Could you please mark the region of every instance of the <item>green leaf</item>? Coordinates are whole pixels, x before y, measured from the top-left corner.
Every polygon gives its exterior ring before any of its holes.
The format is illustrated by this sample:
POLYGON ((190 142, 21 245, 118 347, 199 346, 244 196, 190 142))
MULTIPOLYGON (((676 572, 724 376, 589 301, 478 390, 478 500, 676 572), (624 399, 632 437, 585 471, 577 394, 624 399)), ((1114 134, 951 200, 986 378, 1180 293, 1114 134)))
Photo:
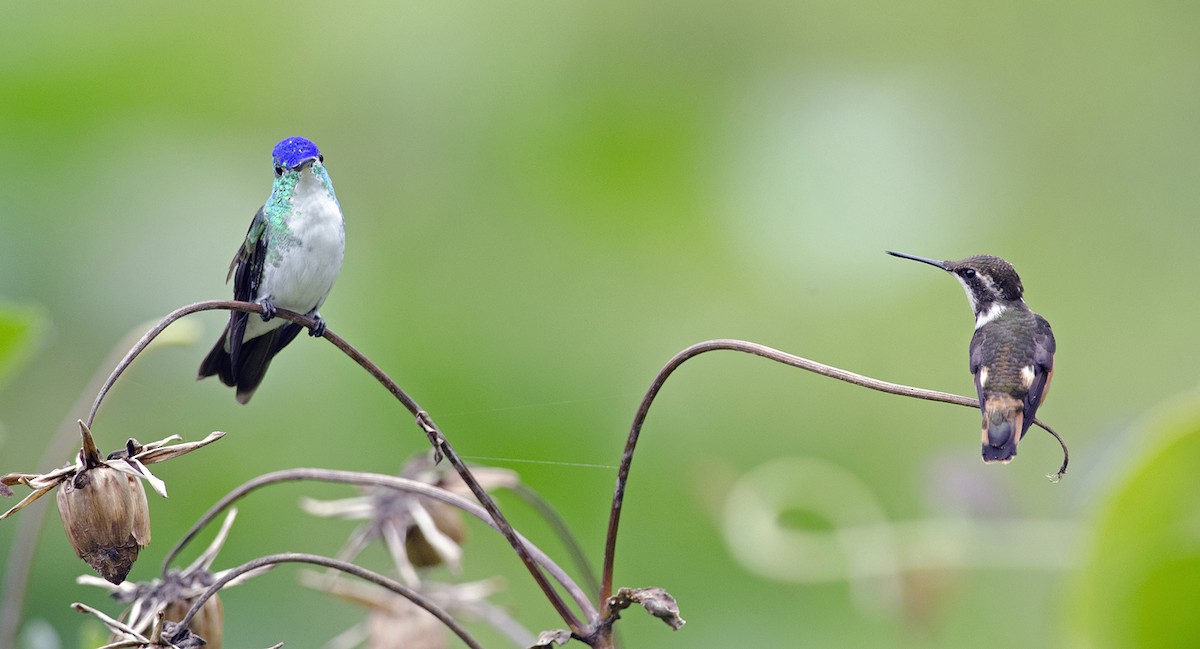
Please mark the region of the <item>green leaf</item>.
POLYGON ((1072 599, 1073 646, 1104 647, 1200 647, 1200 618, 1194 610, 1200 599, 1200 395, 1191 395, 1180 403, 1172 404, 1134 437, 1145 451, 1134 455, 1112 492, 1101 505, 1094 523, 1091 552, 1084 559, 1072 599))

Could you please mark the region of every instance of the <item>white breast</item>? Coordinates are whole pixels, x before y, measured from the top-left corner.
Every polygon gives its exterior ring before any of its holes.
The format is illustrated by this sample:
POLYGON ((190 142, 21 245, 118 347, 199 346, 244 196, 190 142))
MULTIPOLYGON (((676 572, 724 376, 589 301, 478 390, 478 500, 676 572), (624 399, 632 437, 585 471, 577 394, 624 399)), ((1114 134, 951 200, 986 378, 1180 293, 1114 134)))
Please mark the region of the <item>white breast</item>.
MULTIPOLYGON (((292 214, 287 221, 289 236, 271 242, 272 251, 268 253, 258 297, 270 299, 276 307, 307 314, 318 310, 327 296, 340 271, 344 255, 345 237, 343 216, 338 203, 312 169, 302 171, 294 193, 292 214)), ((259 318, 250 318, 245 338, 252 338, 282 325, 284 321, 274 320, 265 324, 259 318)))

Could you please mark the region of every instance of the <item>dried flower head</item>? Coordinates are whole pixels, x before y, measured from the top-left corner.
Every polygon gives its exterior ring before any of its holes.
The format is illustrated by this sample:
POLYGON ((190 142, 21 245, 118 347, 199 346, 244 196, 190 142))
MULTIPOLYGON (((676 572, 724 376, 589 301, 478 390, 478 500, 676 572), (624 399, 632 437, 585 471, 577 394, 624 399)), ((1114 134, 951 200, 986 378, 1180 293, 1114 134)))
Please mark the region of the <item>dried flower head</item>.
MULTIPOLYGON (((77 577, 77 583, 102 587, 109 592, 112 598, 129 606, 120 618, 129 628, 142 635, 150 634, 159 615, 167 622, 180 622, 200 596, 226 573, 222 572, 212 573, 210 568, 226 539, 237 513, 235 508, 229 512, 212 543, 193 563, 183 570, 169 569, 162 579, 155 579, 148 582, 128 582, 112 585, 89 575, 77 577)), ((200 611, 192 619, 188 627, 190 632, 204 639, 207 649, 221 649, 223 641, 223 609, 219 598, 215 594, 202 604, 200 611)), ((236 585, 266 570, 250 571, 225 585, 236 585)))
MULTIPOLYGON (((112 641, 98 649, 198 649, 212 647, 203 638, 185 630, 180 633, 172 622, 166 620, 163 611, 154 616, 152 628, 146 633, 139 632, 128 625, 105 614, 101 611, 81 603, 75 603, 71 606, 79 612, 92 615, 100 620, 113 634, 112 641)), ((280 649, 284 643, 278 643, 268 649, 280 649)))
MULTIPOLYGON (((368 609, 367 618, 329 642, 325 646, 345 649, 364 645, 372 649, 441 649, 449 645, 445 626, 432 615, 405 597, 371 584, 307 572, 301 574, 301 583, 368 609)), ((530 646, 534 636, 503 609, 486 599, 500 589, 500 579, 482 581, 459 584, 423 583, 418 591, 453 616, 483 621, 507 637, 517 646, 530 646)))
POLYGON ((110 643, 99 649, 115 649, 120 648, 143 649, 196 649, 204 644, 191 642, 184 645, 176 645, 163 638, 165 623, 160 613, 155 620, 151 632, 147 634, 140 633, 123 623, 110 617, 99 610, 77 602, 72 604, 73 608, 79 612, 92 615, 97 618, 109 628, 113 635, 110 643))
MULTIPOLYGON (((368 521, 355 531, 338 556, 341 560, 351 560, 373 540, 381 539, 392 556, 399 574, 406 583, 417 585, 420 581, 415 569, 443 565, 454 571, 459 570, 462 553, 461 544, 466 536, 466 527, 457 508, 439 501, 386 487, 374 487, 367 490, 364 496, 331 501, 303 500, 302 507, 313 515, 368 521)), ((460 495, 470 495, 469 491, 456 474, 434 464, 429 454, 422 454, 408 462, 401 472, 401 476, 435 485, 460 495)), ((508 470, 483 468, 473 471, 481 484, 488 489, 515 486, 518 482, 516 474, 508 470)))
POLYGON ((24 484, 34 490, 15 506, 0 515, 0 520, 10 516, 55 488, 61 486, 57 499, 67 536, 79 556, 111 583, 123 582, 139 552, 150 540, 149 515, 144 488, 138 479, 146 480, 163 498, 167 496, 165 484, 151 473, 146 465, 167 460, 194 450, 224 436, 223 432, 215 432, 198 442, 167 445, 181 438, 174 436, 144 445, 131 438, 121 450, 102 457, 88 427, 80 420, 82 447, 74 462, 44 474, 10 474, 0 477, 0 484, 8 486, 24 484))
MULTIPOLYGON (((120 615, 120 620, 131 629, 147 637, 152 634, 154 625, 160 618, 164 621, 177 623, 183 619, 198 597, 215 581, 216 577, 205 570, 186 574, 176 570, 170 570, 163 579, 156 579, 149 582, 125 582, 115 586, 91 576, 82 576, 77 579, 78 583, 108 587, 113 598, 130 606, 120 615)), ((192 619, 187 628, 193 635, 204 639, 207 649, 221 649, 223 642, 223 607, 218 596, 214 594, 202 604, 199 612, 192 619)), ((119 634, 114 634, 109 642, 116 642, 122 639, 119 634)))

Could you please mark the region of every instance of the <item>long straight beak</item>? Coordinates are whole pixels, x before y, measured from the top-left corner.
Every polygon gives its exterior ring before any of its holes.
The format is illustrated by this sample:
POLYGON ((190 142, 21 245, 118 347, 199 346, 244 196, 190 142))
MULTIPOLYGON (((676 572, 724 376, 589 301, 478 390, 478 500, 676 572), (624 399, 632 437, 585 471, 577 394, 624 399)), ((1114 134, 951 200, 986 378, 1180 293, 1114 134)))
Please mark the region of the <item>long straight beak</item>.
POLYGON ((950 270, 947 267, 946 262, 918 256, 892 251, 885 251, 890 255, 901 258, 913 260, 925 263, 939 268, 943 270, 950 270))

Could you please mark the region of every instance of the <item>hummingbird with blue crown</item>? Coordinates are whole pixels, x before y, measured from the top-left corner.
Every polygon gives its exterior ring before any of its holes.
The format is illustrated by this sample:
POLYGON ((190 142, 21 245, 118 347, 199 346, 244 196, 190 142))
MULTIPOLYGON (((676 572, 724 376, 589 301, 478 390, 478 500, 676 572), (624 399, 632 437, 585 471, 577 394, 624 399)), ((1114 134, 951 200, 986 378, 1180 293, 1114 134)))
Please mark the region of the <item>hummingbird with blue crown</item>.
POLYGON ((225 331, 201 364, 198 379, 216 375, 226 385, 236 388, 236 401, 246 404, 262 381, 272 359, 298 335, 303 326, 274 317, 277 308, 302 313, 318 321, 310 336, 323 336, 326 324, 318 312, 328 295, 343 263, 345 239, 343 214, 324 164, 324 157, 314 143, 302 137, 290 137, 279 142, 273 149, 274 184, 268 200, 255 214, 244 241, 232 260, 226 280, 233 278, 235 300, 258 303, 264 309, 258 317, 242 311, 232 311, 225 331))
POLYGON ((985 462, 1007 463, 1015 457, 1018 443, 1034 421, 1036 412, 1045 399, 1053 375, 1056 344, 1049 322, 1026 305, 1023 298, 1023 285, 1013 266, 1003 259, 988 255, 977 255, 958 261, 942 261, 890 251, 889 255, 930 264, 952 274, 964 288, 975 316, 975 330, 970 345, 970 370, 973 375, 982 414, 982 455, 985 462))

